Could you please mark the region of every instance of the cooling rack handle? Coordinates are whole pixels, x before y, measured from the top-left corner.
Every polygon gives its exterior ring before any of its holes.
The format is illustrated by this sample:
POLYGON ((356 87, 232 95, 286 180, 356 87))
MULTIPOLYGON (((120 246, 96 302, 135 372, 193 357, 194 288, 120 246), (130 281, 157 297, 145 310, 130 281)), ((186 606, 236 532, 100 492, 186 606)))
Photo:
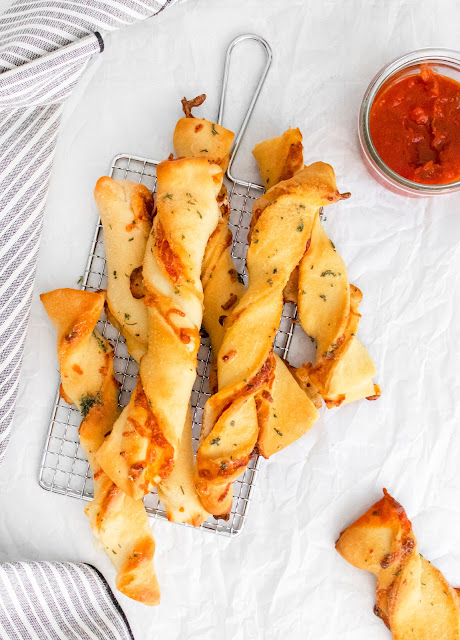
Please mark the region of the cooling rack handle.
POLYGON ((254 34, 244 34, 235 38, 230 44, 227 50, 223 75, 221 95, 217 119, 217 124, 222 124, 223 120, 228 89, 229 73, 232 55, 233 51, 238 44, 247 40, 252 40, 258 42, 264 49, 266 57, 265 65, 250 103, 240 128, 238 132, 232 149, 231 158, 227 171, 228 178, 233 182, 237 182, 242 185, 249 186, 249 183, 237 180, 233 177, 231 173, 233 162, 237 154, 242 139, 245 133, 261 90, 263 86, 272 61, 272 51, 270 46, 266 40, 259 36, 254 34))

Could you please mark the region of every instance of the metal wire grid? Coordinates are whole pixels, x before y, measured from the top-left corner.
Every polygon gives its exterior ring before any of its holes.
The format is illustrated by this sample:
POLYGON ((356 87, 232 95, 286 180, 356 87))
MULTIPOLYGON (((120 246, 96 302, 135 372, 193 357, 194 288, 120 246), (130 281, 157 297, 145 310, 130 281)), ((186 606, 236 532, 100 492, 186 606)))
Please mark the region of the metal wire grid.
MULTIPOLYGON (((60 398, 58 390, 52 412, 39 473, 39 485, 46 490, 86 500, 93 499, 93 480, 87 459, 79 443, 78 429, 81 421, 80 412, 60 398)), ((247 240, 253 201, 260 195, 261 187, 236 180, 229 184, 230 217, 229 224, 233 234, 232 256, 237 270, 247 283, 246 260, 247 240)), ((240 533, 244 525, 252 495, 260 462, 259 456, 253 456, 243 476, 234 483, 234 497, 231 513, 228 521, 217 520, 211 517, 201 525, 201 529, 228 536, 234 536, 240 533)), ((114 366, 115 374, 120 383, 119 406, 127 406, 132 391, 136 384, 138 365, 128 354, 123 338, 103 315, 96 328, 114 345, 114 366)), ((209 378, 211 363, 211 350, 209 337, 202 331, 201 344, 198 354, 197 378, 192 391, 191 402, 193 413, 193 438, 195 450, 198 444, 204 406, 210 395, 209 378)), ((130 155, 118 155, 112 162, 110 175, 115 179, 125 179, 143 183, 154 193, 156 186, 156 168, 158 162, 130 155)), ((101 222, 98 220, 88 261, 82 281, 82 288, 91 291, 107 288, 107 271, 101 222)), ((282 357, 286 357, 293 334, 296 306, 286 302, 275 343, 275 351, 282 357)), ((145 497, 144 501, 147 513, 152 517, 166 519, 166 514, 155 491, 145 497)))

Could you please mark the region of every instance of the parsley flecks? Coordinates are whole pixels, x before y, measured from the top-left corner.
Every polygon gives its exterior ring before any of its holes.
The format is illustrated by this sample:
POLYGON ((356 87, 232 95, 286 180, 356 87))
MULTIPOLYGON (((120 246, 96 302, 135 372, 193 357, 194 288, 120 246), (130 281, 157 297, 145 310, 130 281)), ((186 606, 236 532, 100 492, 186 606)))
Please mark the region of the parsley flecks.
POLYGON ((200 153, 208 153, 208 150, 206 149, 202 149, 201 148, 200 153))
POLYGON ((96 405, 102 406, 102 402, 100 398, 99 394, 94 395, 88 394, 84 394, 80 399, 80 404, 81 406, 80 411, 84 419, 86 418, 90 411, 93 406, 96 405))
POLYGON ((116 280, 117 278, 117 272, 115 271, 113 271, 113 276, 116 280))
POLYGON ((107 347, 102 337, 98 336, 94 330, 92 331, 93 335, 97 342, 101 350, 105 353, 107 352, 107 347))
POLYGON ((299 232, 302 232, 304 229, 304 222, 302 218, 301 219, 299 225, 297 228, 298 233, 299 232))
POLYGON ((280 436, 283 436, 282 432, 280 431, 276 428, 274 428, 275 432, 280 436))
POLYGON ((298 207, 300 209, 301 209, 305 210, 306 208, 307 207, 303 204, 299 204, 298 207))
POLYGON ((231 420, 230 422, 230 426, 235 426, 235 420, 231 420))
POLYGON ((201 213, 199 213, 201 212, 197 210, 197 213, 199 216, 201 220, 203 217, 201 213))
POLYGON ((271 284, 269 285, 272 286, 273 286, 273 281, 270 277, 267 281, 267 283, 271 284))
POLYGON ((222 470, 226 470, 227 468, 227 463, 224 461, 223 460, 220 464, 221 471, 222 470))
POLYGON ((320 294, 320 295, 319 297, 323 299, 325 302, 326 300, 326 296, 324 294, 320 294))
POLYGON ((213 122, 211 128, 212 135, 219 135, 219 134, 215 128, 215 124, 213 122))
POLYGON ((331 241, 331 245, 335 251, 335 245, 331 239, 330 243, 331 241))
POLYGON ((302 290, 302 295, 306 295, 307 292, 304 290, 302 290))
POLYGON ((320 276, 321 277, 331 276, 336 277, 337 275, 337 274, 328 269, 328 270, 323 271, 320 276))
POLYGON ((259 242, 259 239, 255 239, 253 242, 253 244, 255 244, 259 242))
POLYGON ((180 488, 183 494, 184 496, 185 494, 185 493, 182 486, 180 484, 180 488))
POLYGON ((130 242, 134 240, 134 237, 132 237, 128 239, 128 242, 130 242))
POLYGON ((277 273, 277 268, 274 268, 273 271, 274 274, 277 273))
POLYGON ((217 438, 212 439, 210 444, 213 445, 219 445, 220 441, 221 438, 219 437, 215 437, 217 438))
POLYGON ((173 199, 173 195, 169 193, 168 193, 163 196, 163 200, 169 199, 171 200, 173 199))
POLYGON ((124 316, 126 320, 129 320, 130 318, 130 314, 126 313, 124 313, 124 316))

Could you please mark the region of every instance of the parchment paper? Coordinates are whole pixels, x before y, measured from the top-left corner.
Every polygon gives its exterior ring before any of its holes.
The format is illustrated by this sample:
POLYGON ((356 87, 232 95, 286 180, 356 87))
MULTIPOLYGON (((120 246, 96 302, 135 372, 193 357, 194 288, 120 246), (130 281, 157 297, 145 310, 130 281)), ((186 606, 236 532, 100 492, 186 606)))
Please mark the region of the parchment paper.
MULTIPOLYGON (((38 299, 39 293, 58 287, 75 286, 85 266, 97 215, 92 196, 93 185, 116 153, 128 152, 160 159, 170 154, 173 125, 180 115, 179 100, 205 91, 209 97, 202 114, 215 118, 225 49, 234 36, 251 30, 267 38, 274 50, 273 64, 234 173, 256 176, 250 151, 255 142, 280 134, 290 125, 303 131, 306 162, 322 159, 334 165, 340 189, 352 191, 352 198, 329 209, 325 227, 348 265, 349 279, 364 292, 359 335, 376 362, 382 399, 322 412, 322 418, 306 437, 262 465, 244 533, 232 540, 158 521, 153 523, 157 546, 156 563, 162 590, 162 604, 151 611, 117 594, 138 639, 310 640, 385 640, 392 636, 373 614, 374 577, 349 566, 333 549, 338 533, 380 497, 384 485, 404 506, 413 524, 421 552, 444 572, 454 586, 460 585, 460 518, 459 429, 460 397, 458 321, 460 249, 460 195, 426 200, 406 199, 384 190, 367 173, 358 154, 357 114, 365 87, 379 68, 397 56, 423 46, 457 47, 460 12, 456 0, 325 1, 299 0, 189 0, 156 18, 107 37, 105 52, 94 61, 67 105, 55 158, 14 432, 1 475, 0 560, 33 559, 87 561, 98 567, 113 585, 114 573, 105 554, 95 552, 82 502, 43 491, 37 484, 38 467, 58 377, 55 352, 55 336, 38 299)), ((250 85, 249 70, 262 62, 256 49, 241 53, 246 93, 237 88, 230 99, 227 124, 237 121, 250 85)))

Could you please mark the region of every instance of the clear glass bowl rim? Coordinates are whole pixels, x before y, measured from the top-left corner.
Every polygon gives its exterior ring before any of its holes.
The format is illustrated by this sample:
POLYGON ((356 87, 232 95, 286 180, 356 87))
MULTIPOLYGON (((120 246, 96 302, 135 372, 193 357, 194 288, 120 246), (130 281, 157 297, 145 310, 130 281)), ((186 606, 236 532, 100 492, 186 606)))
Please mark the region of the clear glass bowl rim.
POLYGON ((419 64, 442 64, 456 68, 460 75, 460 51, 452 49, 439 47, 427 47, 410 52, 393 60, 382 68, 374 77, 366 89, 359 114, 359 137, 362 148, 368 159, 374 166, 378 173, 391 183, 401 188, 406 192, 429 195, 444 193, 449 193, 460 190, 460 179, 451 183, 436 185, 418 183, 404 178, 391 169, 380 157, 374 145, 370 134, 369 123, 369 115, 372 104, 378 92, 387 81, 398 72, 419 64))

